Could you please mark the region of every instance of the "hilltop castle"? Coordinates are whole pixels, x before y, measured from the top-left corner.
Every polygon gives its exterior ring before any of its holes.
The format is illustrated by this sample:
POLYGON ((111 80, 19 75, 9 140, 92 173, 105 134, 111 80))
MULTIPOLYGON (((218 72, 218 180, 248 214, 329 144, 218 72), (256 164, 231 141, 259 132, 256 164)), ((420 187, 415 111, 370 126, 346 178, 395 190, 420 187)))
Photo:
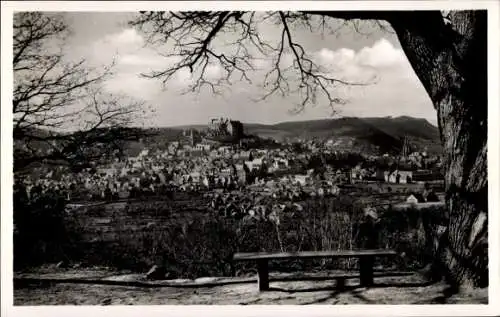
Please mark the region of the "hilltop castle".
POLYGON ((239 121, 234 121, 227 118, 214 118, 209 121, 207 134, 211 138, 225 140, 237 141, 244 136, 243 124, 239 121))

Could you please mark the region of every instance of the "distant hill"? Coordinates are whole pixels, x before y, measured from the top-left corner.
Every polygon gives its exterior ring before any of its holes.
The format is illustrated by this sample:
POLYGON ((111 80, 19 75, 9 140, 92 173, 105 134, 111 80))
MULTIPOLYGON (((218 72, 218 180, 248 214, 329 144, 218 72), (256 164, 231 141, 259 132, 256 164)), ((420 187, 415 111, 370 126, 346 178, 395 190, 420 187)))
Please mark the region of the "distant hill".
MULTIPOLYGON (((313 139, 322 140, 332 140, 335 144, 336 148, 365 153, 382 154, 386 153, 397 154, 401 152, 404 137, 407 137, 414 150, 426 150, 430 153, 440 154, 442 150, 440 143, 438 128, 424 119, 402 116, 404 117, 378 117, 370 118, 348 117, 332 119, 286 122, 268 125, 264 124, 244 123, 245 134, 274 139, 279 141, 299 138, 309 140, 313 139)), ((143 148, 166 148, 169 142, 185 138, 182 130, 191 129, 201 131, 207 129, 207 125, 184 125, 184 126, 153 128, 144 129, 145 135, 140 141, 127 141, 126 151, 127 155, 136 156, 143 148)))
MULTIPOLYGON (((271 138, 280 141, 286 138, 318 139, 322 140, 333 139, 336 145, 340 148, 352 149, 356 151, 375 153, 400 153, 402 146, 402 140, 406 136, 414 150, 426 150, 431 153, 442 153, 438 128, 424 119, 405 116, 399 117, 373 117, 369 118, 349 117, 317 120, 284 122, 270 125, 251 123, 244 123, 245 133, 265 138, 271 138)), ((186 125, 182 126, 159 129, 170 134, 176 130, 189 129, 202 130, 206 129, 207 125, 186 125)))
POLYGON ((415 150, 422 150, 426 149, 430 152, 437 153, 442 152, 439 136, 439 132, 437 128, 424 119, 409 117, 398 117, 394 118, 388 117, 369 118, 345 117, 344 118, 290 122, 285 122, 273 125, 249 124, 245 125, 245 130, 249 133, 279 139, 287 138, 324 139, 332 139, 339 145, 351 146, 361 151, 397 153, 401 151, 403 138, 406 136, 415 150))

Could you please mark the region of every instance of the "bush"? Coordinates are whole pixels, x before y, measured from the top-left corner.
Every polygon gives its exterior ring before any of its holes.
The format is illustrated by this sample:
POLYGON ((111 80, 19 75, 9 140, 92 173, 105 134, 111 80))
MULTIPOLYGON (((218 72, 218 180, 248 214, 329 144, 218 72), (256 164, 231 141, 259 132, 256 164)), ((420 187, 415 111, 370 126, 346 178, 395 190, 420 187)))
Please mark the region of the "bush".
POLYGON ((34 191, 31 197, 28 198, 25 188, 21 186, 16 186, 14 193, 14 269, 19 269, 50 262, 57 262, 71 258, 76 250, 74 243, 77 239, 72 232, 67 231, 64 218, 65 214, 65 203, 64 196, 60 193, 54 191, 40 192, 34 191))
MULTIPOLYGON (((82 262, 86 265, 103 265, 143 272, 154 264, 165 265, 176 276, 191 278, 202 276, 221 276, 255 271, 255 264, 250 262, 232 265, 231 258, 235 252, 323 250, 368 248, 392 248, 404 255, 395 260, 380 259, 378 265, 396 266, 401 269, 413 269, 422 267, 432 259, 432 244, 426 227, 439 219, 440 210, 428 210, 386 211, 370 230, 371 236, 366 240, 367 231, 363 226, 365 217, 362 207, 347 199, 335 198, 310 200, 305 202, 303 211, 280 214, 279 224, 268 219, 260 220, 245 217, 239 220, 208 213, 205 207, 206 202, 188 196, 184 202, 165 201, 157 202, 148 201, 130 202, 121 210, 104 207, 95 208, 80 215, 76 215, 67 220, 72 232, 92 238, 94 242, 90 243, 88 238, 73 246, 82 252, 72 252, 72 260, 82 262), (108 219, 107 224, 101 225, 94 223, 99 219, 108 219)), ((354 269, 357 265, 355 259, 337 260, 318 260, 270 262, 271 269, 288 271, 312 269, 354 269)))

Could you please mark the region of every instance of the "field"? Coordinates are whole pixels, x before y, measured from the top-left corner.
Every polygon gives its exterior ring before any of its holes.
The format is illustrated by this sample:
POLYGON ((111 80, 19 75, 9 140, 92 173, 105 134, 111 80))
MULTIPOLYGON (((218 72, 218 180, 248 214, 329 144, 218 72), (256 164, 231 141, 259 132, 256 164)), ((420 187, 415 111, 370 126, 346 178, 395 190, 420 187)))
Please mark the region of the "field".
MULTIPOLYGON (((424 267, 430 256, 430 234, 425 227, 435 223, 442 215, 440 206, 421 210, 411 208, 401 212, 394 210, 384 210, 377 225, 375 236, 367 238, 361 230, 363 215, 363 205, 355 202, 349 197, 316 199, 302 202, 304 209, 300 212, 282 213, 278 224, 267 219, 238 219, 222 216, 210 211, 208 200, 202 196, 182 193, 173 200, 168 199, 120 202, 79 207, 64 214, 64 243, 55 241, 39 245, 33 252, 46 252, 36 257, 43 259, 43 263, 57 263, 62 261, 67 265, 96 266, 107 266, 139 272, 145 272, 154 264, 167 266, 172 276, 192 278, 203 276, 227 276, 255 270, 251 264, 232 265, 231 258, 235 252, 320 250, 362 248, 369 239, 379 248, 394 248, 405 255, 392 264, 405 269, 424 267)), ((356 267, 355 261, 323 261, 280 262, 279 269, 300 270, 314 267, 344 269, 356 267)))

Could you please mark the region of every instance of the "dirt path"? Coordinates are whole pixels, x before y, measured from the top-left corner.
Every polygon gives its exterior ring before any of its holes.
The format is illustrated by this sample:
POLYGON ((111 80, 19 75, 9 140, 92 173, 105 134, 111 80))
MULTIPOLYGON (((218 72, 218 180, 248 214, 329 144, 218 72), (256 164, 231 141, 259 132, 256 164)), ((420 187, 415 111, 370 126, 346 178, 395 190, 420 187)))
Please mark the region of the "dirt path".
MULTIPOLYGON (((452 296, 446 294, 446 285, 440 283, 429 285, 419 275, 388 277, 378 277, 375 281, 377 285, 371 288, 358 287, 360 281, 355 278, 347 281, 347 289, 341 292, 336 290, 334 280, 271 281, 271 291, 259 294, 254 278, 204 278, 193 281, 185 280, 152 283, 144 282, 144 286, 129 286, 74 283, 17 283, 14 292, 14 305, 155 305, 190 304, 238 304, 243 305, 262 304, 405 304, 487 304, 487 290, 466 290, 452 296)), ((131 282, 141 282, 141 276, 136 274, 113 274, 103 271, 67 271, 63 273, 33 273, 17 275, 16 277, 29 278, 37 277, 41 279, 54 278, 70 278, 99 279, 103 281, 122 283, 131 282)), ((283 274, 273 274, 274 278, 288 277, 283 274)), ((314 274, 307 274, 301 278, 314 278, 314 274)))

